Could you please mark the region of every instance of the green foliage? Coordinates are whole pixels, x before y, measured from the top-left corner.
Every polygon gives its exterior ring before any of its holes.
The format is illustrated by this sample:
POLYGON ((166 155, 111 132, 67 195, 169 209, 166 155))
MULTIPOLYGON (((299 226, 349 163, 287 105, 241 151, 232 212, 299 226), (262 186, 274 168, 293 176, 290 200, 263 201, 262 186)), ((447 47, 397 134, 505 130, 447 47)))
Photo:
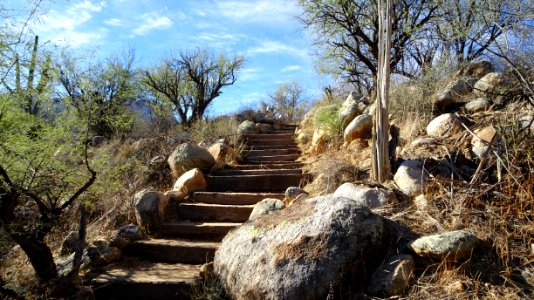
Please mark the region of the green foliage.
POLYGON ((231 144, 236 144, 238 139, 237 130, 238 125, 237 121, 233 118, 229 117, 220 117, 213 120, 200 120, 192 124, 192 125, 188 130, 190 137, 191 141, 195 143, 205 143, 210 144, 215 142, 220 139, 224 138, 228 140, 231 144))
POLYGON ((298 81, 294 81, 286 83, 280 84, 276 90, 268 96, 270 97, 276 113, 278 115, 284 120, 288 122, 293 122, 301 119, 305 113, 306 107, 306 103, 303 97, 303 89, 301 85, 298 81))
POLYGON ((330 104, 325 106, 319 107, 315 112, 313 121, 314 123, 314 127, 320 129, 324 130, 330 138, 337 136, 342 130, 342 120, 339 115, 339 110, 342 104, 330 104))

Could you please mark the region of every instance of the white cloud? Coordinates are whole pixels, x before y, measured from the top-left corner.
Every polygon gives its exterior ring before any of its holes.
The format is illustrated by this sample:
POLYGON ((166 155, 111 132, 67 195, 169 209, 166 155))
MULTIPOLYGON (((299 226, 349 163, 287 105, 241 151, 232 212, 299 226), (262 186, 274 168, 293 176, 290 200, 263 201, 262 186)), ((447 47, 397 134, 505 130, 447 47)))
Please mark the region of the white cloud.
POLYGON ((66 9, 62 12, 56 10, 52 10, 47 14, 41 17, 40 22, 35 26, 34 31, 55 43, 62 45, 67 45, 73 47, 78 47, 88 43, 98 44, 104 38, 106 30, 102 28, 93 29, 89 32, 84 31, 80 28, 93 18, 93 14, 101 11, 106 5, 105 1, 94 2, 86 0, 74 4, 66 9))
POLYGON ((280 71, 283 72, 288 72, 297 71, 302 69, 302 67, 298 65, 290 65, 285 67, 280 71))
POLYGON ((299 7, 292 1, 282 0, 260 0, 248 1, 224 0, 222 1, 217 1, 215 12, 223 17, 236 21, 242 22, 259 23, 281 24, 292 20, 300 11, 299 7))
POLYGON ((144 13, 146 14, 141 15, 140 19, 143 22, 139 26, 132 31, 134 36, 141 36, 146 34, 153 30, 167 28, 172 26, 173 22, 169 17, 160 15, 156 12, 144 13))
POLYGON ((258 79, 260 75, 261 71, 261 69, 257 68, 243 68, 243 69, 239 71, 239 76, 238 78, 240 82, 247 81, 253 81, 258 79))
POLYGON ((308 55, 307 50, 297 48, 283 43, 279 41, 265 40, 260 41, 259 45, 251 48, 246 52, 250 55, 258 54, 275 53, 284 53, 300 57, 307 57, 308 55))
POLYGON ((115 18, 111 18, 103 21, 105 25, 106 24, 112 26, 123 26, 124 24, 123 20, 121 19, 115 18))

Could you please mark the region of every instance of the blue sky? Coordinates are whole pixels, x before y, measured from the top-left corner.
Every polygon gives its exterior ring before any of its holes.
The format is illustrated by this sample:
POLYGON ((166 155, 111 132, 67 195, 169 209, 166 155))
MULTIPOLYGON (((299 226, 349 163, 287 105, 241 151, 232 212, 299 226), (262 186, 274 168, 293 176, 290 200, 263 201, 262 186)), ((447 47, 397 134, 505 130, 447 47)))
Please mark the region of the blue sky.
POLYGON ((231 56, 238 54, 245 55, 247 62, 239 74, 235 85, 224 89, 222 95, 215 100, 209 114, 214 115, 232 112, 244 106, 253 105, 264 99, 281 83, 294 80, 300 81, 305 89, 307 98, 315 98, 321 94, 322 87, 330 83, 327 77, 316 75, 311 39, 295 18, 300 12, 300 8, 292 0, 244 0, 240 1, 222 0, 175 0, 171 1, 153 0, 87 0, 57 1, 45 4, 45 12, 32 27, 33 32, 39 35, 42 41, 47 41, 75 52, 93 50, 96 56, 101 58, 134 48, 139 66, 154 65, 171 52, 198 47, 206 47, 231 56))

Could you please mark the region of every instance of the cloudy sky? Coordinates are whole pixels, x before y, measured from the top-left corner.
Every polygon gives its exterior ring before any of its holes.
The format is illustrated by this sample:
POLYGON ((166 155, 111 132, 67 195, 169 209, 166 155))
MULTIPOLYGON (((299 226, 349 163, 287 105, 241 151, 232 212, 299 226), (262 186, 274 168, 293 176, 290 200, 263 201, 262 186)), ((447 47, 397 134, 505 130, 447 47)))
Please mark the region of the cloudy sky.
POLYGON ((215 100, 210 114, 215 115, 234 111, 246 105, 253 105, 263 99, 281 83, 293 80, 301 81, 310 99, 319 95, 322 87, 329 83, 328 78, 316 74, 313 63, 311 40, 295 17, 301 12, 293 0, 175 0, 171 1, 157 0, 70 0, 57 0, 44 5, 46 12, 32 28, 41 39, 68 48, 72 51, 94 50, 98 57, 104 57, 134 48, 139 66, 145 66, 155 64, 171 52, 199 47, 203 48, 207 47, 229 55, 241 54, 245 55, 247 62, 239 75, 236 84, 223 90, 223 94, 215 100))

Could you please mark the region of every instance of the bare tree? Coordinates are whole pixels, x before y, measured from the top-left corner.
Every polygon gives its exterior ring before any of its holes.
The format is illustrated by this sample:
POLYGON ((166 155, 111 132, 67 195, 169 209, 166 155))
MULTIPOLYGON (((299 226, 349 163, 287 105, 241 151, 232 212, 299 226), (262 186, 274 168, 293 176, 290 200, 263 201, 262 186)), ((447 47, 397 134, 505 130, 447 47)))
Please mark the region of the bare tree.
POLYGON ((298 120, 301 117, 304 110, 302 106, 304 103, 303 93, 303 89, 299 82, 295 81, 291 81, 291 82, 280 84, 276 90, 269 95, 273 107, 284 120, 291 122, 298 120))
POLYGON ((240 56, 229 58, 221 54, 217 57, 207 50, 202 50, 198 49, 190 52, 181 52, 178 57, 170 57, 154 70, 146 70, 144 73, 144 83, 152 90, 156 97, 161 97, 170 102, 178 115, 182 124, 188 126, 203 117, 207 109, 212 103, 214 99, 220 96, 222 88, 236 83, 236 75, 243 65, 245 60, 240 56))

